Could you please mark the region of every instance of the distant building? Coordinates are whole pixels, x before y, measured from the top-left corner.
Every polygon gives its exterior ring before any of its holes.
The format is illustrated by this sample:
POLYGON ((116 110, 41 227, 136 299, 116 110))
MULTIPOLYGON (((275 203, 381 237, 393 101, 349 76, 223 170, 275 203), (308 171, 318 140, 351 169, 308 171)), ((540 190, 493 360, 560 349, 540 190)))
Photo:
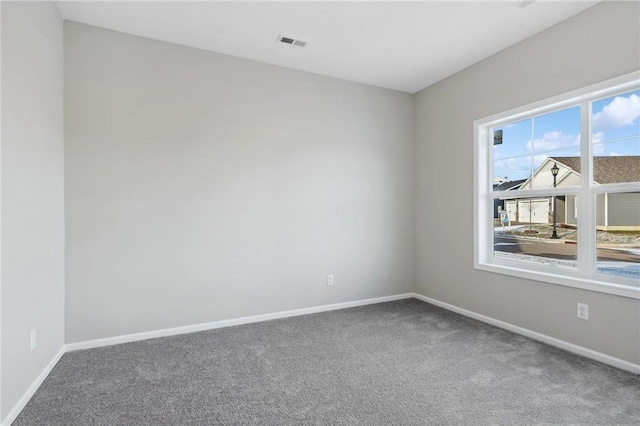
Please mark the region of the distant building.
MULTIPOLYGON (((498 191, 517 190, 527 179, 523 179, 514 181, 507 181, 502 178, 498 178, 502 180, 499 184, 495 184, 497 178, 494 178, 493 190, 498 191)), ((505 199, 494 199, 494 218, 498 218, 501 211, 505 211, 505 199)), ((513 221, 515 221, 515 217, 514 215, 513 221)))
MULTIPOLYGON (((596 199, 596 223, 598 227, 640 226, 640 191, 631 193, 615 193, 599 194, 596 199)), ((553 188, 553 177, 551 169, 555 163, 558 167, 557 187, 580 186, 581 175, 580 157, 549 157, 535 170, 531 177, 527 179, 518 186, 519 189, 546 188, 553 188)), ((608 156, 606 157, 594 157, 594 185, 625 182, 640 182, 640 156, 608 156)), ((505 197, 502 201, 502 208, 508 212, 510 221, 541 223, 553 223, 553 197, 539 197, 522 199, 512 199, 505 197)), ((577 195, 557 196, 557 206, 556 219, 558 223, 576 224, 578 212, 577 195)), ((494 190, 509 190, 500 188, 499 184, 494 190)))

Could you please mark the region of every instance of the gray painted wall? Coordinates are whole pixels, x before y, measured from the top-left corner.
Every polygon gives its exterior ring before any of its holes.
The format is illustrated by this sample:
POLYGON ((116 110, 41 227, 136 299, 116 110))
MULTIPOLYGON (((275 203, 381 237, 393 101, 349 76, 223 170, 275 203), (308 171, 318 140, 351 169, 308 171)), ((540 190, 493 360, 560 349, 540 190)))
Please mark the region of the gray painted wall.
POLYGON ((69 22, 65 23, 65 123, 67 276, 66 319, 67 343, 251 315, 408 292, 413 290, 413 103, 410 95, 281 68, 69 22), (327 287, 327 274, 335 274, 335 286, 327 287))
POLYGON ((416 248, 415 252, 416 290, 424 295, 632 362, 640 363, 640 301, 480 271, 473 269, 473 120, 640 69, 640 5, 636 2, 605 2, 487 59, 415 95, 416 154, 415 159, 416 175, 415 192, 416 248), (576 319, 576 301, 590 304, 590 320, 586 321, 576 319))
POLYGON ((63 155, 63 24, 54 3, 2 2, 2 98, 1 185, 2 207, 1 239, 2 327, 2 391, 1 416, 5 417, 64 344, 64 236, 63 155), (37 329, 37 348, 30 351, 30 331, 37 329))

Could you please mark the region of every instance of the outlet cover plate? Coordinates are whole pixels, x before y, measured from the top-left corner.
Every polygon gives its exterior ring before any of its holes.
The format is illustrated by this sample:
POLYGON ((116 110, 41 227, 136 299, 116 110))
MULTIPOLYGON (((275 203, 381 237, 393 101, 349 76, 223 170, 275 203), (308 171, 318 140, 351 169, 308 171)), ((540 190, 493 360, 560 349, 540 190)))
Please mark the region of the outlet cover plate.
POLYGON ((588 320, 589 314, 589 305, 581 303, 577 303, 577 316, 579 319, 588 320))

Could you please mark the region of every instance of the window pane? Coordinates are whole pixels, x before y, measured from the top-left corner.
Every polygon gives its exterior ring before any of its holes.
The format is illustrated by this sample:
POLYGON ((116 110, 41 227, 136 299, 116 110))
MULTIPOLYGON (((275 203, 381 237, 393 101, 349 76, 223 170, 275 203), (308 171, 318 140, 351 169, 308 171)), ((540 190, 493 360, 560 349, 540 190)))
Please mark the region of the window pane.
POLYGON ((494 240, 494 254, 496 258, 500 258, 533 262, 567 268, 575 269, 577 257, 577 231, 575 205, 575 196, 558 196, 555 201, 556 205, 555 224, 554 228, 553 197, 513 198, 495 199, 494 204, 494 240))
MULTIPOLYGON (((494 190, 545 188, 553 187, 553 178, 549 178, 553 164, 549 158, 568 158, 563 173, 573 170, 580 175, 580 106, 570 108, 543 115, 530 119, 510 124, 494 129, 493 164, 494 190)), ((578 184, 570 180, 562 180, 559 175, 558 183, 574 186, 578 184)))
POLYGON ((598 194, 596 198, 596 219, 597 271, 606 274, 640 279, 640 192, 628 192, 626 193, 612 193, 598 194))
POLYGON ((640 134, 640 122, 638 118, 640 115, 640 91, 633 91, 623 94, 593 102, 592 105, 592 139, 594 143, 616 140, 631 137, 638 137, 640 134))
POLYGON ((506 182, 523 181, 531 175, 532 167, 530 142, 532 134, 532 119, 525 120, 494 128, 493 161, 494 190, 505 190, 516 185, 508 183, 499 188, 495 187, 506 182), (502 135, 500 140, 497 135, 502 135))
POLYGON ((568 109, 562 110, 539 116, 534 119, 534 132, 533 149, 534 153, 539 153, 543 152, 548 153, 560 150, 565 150, 571 148, 577 148, 579 151, 580 141, 580 107, 576 106, 568 109))
POLYGON ((579 185, 580 163, 580 106, 571 108, 539 116, 534 119, 533 162, 534 171, 530 188, 546 188, 553 187, 553 176, 551 172, 555 163, 561 168, 557 178, 558 186, 572 186, 579 185))
POLYGON ((630 182, 636 182, 640 181, 640 137, 636 137, 628 139, 594 144, 593 149, 594 181, 599 184, 630 182))

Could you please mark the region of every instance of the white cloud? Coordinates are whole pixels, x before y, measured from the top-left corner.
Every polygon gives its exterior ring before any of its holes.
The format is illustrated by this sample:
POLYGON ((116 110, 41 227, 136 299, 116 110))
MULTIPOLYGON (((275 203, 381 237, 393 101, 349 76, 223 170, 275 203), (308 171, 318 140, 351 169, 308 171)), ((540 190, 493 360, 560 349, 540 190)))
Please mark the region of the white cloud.
MULTIPOLYGON (((554 131, 543 134, 542 138, 535 139, 532 144, 536 152, 545 152, 576 147, 580 145, 580 135, 565 134, 561 131, 554 131)), ((527 141, 527 149, 531 149, 532 141, 527 141)))
POLYGON ((601 155, 605 153, 605 144, 597 144, 593 146, 593 155, 601 156, 601 155))
POLYGON ((595 128, 617 128, 634 124, 640 115, 640 96, 632 93, 629 97, 617 96, 608 104, 604 106, 603 110, 593 115, 593 123, 595 128))
POLYGON ((494 168, 506 168, 510 170, 520 170, 525 167, 529 164, 530 166, 530 159, 527 157, 520 157, 516 158, 510 158, 498 160, 494 162, 494 168))
POLYGON ((513 170, 517 170, 523 167, 523 160, 525 161, 524 164, 526 167, 526 159, 518 158, 509 158, 507 161, 507 167, 513 170))
POLYGON ((605 153, 607 144, 599 143, 604 139, 605 135, 604 132, 597 132, 592 135, 593 149, 593 155, 596 155, 600 156, 605 153))
POLYGON ((540 166, 548 157, 548 155, 546 154, 536 154, 538 155, 534 155, 534 168, 536 168, 540 166))
POLYGON ((598 143, 604 140, 605 133, 603 132, 597 132, 592 134, 592 142, 594 143, 598 143))
POLYGON ((521 179, 529 176, 531 172, 531 157, 518 157, 516 158, 510 158, 498 160, 494 162, 494 176, 505 177, 511 180, 521 179))
POLYGON ((613 151, 612 150, 609 154, 609 156, 620 156, 621 154, 617 152, 613 151))

